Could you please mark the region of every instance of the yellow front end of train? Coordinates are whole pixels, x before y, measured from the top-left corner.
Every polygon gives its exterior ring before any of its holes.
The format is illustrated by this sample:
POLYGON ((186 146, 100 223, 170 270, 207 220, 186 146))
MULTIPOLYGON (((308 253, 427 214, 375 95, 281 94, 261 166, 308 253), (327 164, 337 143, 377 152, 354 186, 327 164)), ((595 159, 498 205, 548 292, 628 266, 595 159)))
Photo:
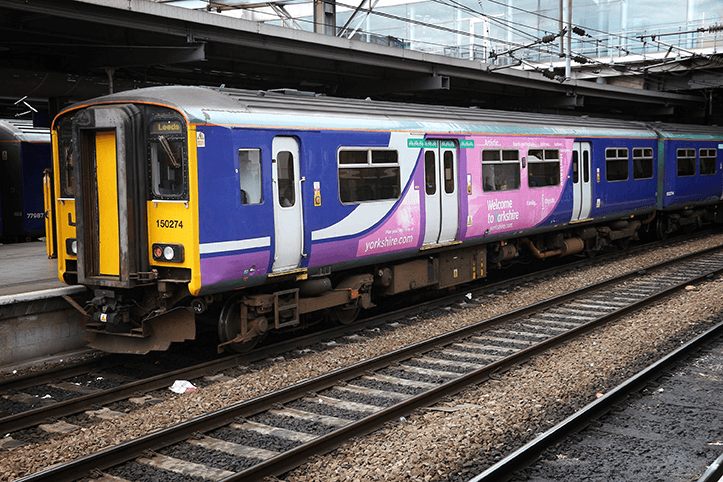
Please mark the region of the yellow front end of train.
POLYGON ((179 111, 156 105, 124 103, 81 106, 65 110, 56 119, 52 129, 55 197, 53 204, 56 225, 59 278, 67 284, 84 284, 92 294, 84 307, 83 325, 87 332, 86 339, 91 347, 111 352, 136 353, 167 349, 171 342, 195 338, 195 316, 192 309, 179 302, 197 293, 200 288, 196 162, 196 131, 179 111))

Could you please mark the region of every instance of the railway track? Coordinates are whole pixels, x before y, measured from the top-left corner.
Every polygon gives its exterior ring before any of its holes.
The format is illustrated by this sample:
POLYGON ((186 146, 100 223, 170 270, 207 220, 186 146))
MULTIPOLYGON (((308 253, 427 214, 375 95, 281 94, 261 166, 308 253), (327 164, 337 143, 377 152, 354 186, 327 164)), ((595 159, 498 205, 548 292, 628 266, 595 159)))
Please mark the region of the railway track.
MULTIPOLYGON (((33 427, 51 421, 47 430, 54 431, 55 420, 89 411, 97 411, 99 406, 139 397, 146 393, 167 388, 176 380, 193 380, 218 372, 289 352, 299 347, 314 345, 322 340, 336 339, 376 327, 423 309, 429 310, 465 299, 461 294, 457 293, 424 302, 411 308, 401 308, 392 313, 375 316, 351 326, 342 326, 324 330, 261 348, 243 355, 233 355, 200 363, 183 363, 191 365, 177 370, 158 370, 153 360, 130 356, 106 356, 11 378, 0 380, 0 395, 5 403, 0 406, 0 433, 8 434, 33 427), (114 369, 130 364, 137 366, 133 371, 135 375, 149 371, 148 365, 152 366, 151 375, 145 377, 128 376, 129 370, 121 370, 122 375, 114 374, 114 369), (41 394, 51 393, 56 396, 43 399, 41 394)), ((589 258, 503 280, 463 291, 476 297, 523 283, 532 282, 589 264, 589 258)), ((681 241, 652 242, 626 251, 613 251, 599 257, 593 262, 598 262, 631 255, 637 252, 675 244, 681 241)), ((21 445, 22 441, 12 440, 5 444, 3 448, 12 448, 21 445)), ((72 428, 61 421, 56 429, 61 432, 72 428)))
MULTIPOLYGON (((519 471, 536 462, 540 456, 560 442, 570 440, 554 452, 563 454, 562 460, 552 457, 540 465, 548 469, 538 480, 551 480, 565 472, 564 466, 571 467, 571 460, 575 460, 574 448, 581 444, 571 439, 576 438, 579 442, 585 435, 581 430, 610 412, 630 411, 625 421, 615 423, 613 414, 611 433, 623 439, 628 438, 633 439, 627 445, 639 446, 645 443, 666 440, 666 444, 656 444, 655 449, 661 452, 637 461, 639 471, 643 472, 666 459, 671 460, 676 467, 648 474, 652 480, 664 473, 672 480, 684 480, 691 475, 693 454, 688 453, 685 457, 689 463, 684 468, 675 463, 677 450, 682 450, 675 442, 688 439, 685 449, 697 451, 696 456, 702 455, 701 442, 695 440, 699 433, 691 434, 694 428, 687 429, 685 434, 664 432, 667 427, 672 432, 686 421, 665 419, 663 415, 658 429, 653 428, 650 418, 655 419, 655 412, 660 411, 660 406, 670 405, 672 409, 689 411, 692 406, 701 410, 715 409, 718 399, 718 361, 723 353, 723 323, 720 323, 644 369, 615 388, 470 480, 470 482, 496 482, 508 480, 528 480, 527 476, 519 471), (688 359, 697 355, 700 349, 713 349, 716 358, 712 361, 702 361, 703 368, 697 366, 688 359), (634 429, 623 431, 617 427, 635 426, 634 420, 640 417, 641 412, 645 412, 649 418, 640 423, 649 433, 641 435, 634 429), (641 406, 629 407, 631 400, 646 397, 653 399, 640 402, 641 406), (639 391, 647 389, 648 395, 637 395, 639 391), (670 378, 660 383, 654 382, 662 377, 670 378), (706 371, 709 377, 701 376, 700 371, 706 371), (663 398, 662 392, 671 393, 663 398), (660 395, 654 399, 650 394, 660 395), (689 397, 683 401, 678 397, 689 397), (554 476, 555 468, 560 471, 554 476)), ((723 454, 704 473, 699 482, 717 482, 723 475, 723 454)), ((562 476, 578 479, 594 475, 595 460, 572 464, 578 471, 562 476)), ((631 456, 623 445, 624 454, 605 453, 606 465, 628 467, 637 463, 619 459, 631 456)), ((588 436, 593 440, 600 438, 602 432, 590 430, 588 436)), ((699 425, 706 425, 706 421, 698 421, 699 425)), ((700 433, 705 431, 699 426, 700 433)))
MULTIPOLYGON (((178 472, 218 480, 260 480, 263 476, 283 474, 313 455, 331 450, 352 437, 371 432, 386 422, 408 414, 417 407, 428 406, 467 387, 603 324, 663 298, 680 289, 723 271, 723 248, 717 247, 639 270, 494 318, 434 338, 224 409, 66 464, 48 469, 20 480, 76 480, 94 471, 111 469, 106 473, 131 481, 136 471, 178 472), (128 465, 116 467, 125 461, 134 461, 128 465)), ((97 479, 107 476, 96 472, 97 479)))

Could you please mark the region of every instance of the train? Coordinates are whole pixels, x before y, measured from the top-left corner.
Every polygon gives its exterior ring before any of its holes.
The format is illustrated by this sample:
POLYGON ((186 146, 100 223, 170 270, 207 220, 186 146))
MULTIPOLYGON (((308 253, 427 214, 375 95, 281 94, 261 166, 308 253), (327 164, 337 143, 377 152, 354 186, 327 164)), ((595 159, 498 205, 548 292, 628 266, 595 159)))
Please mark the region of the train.
POLYGON ((50 168, 52 162, 50 129, 46 127, 36 127, 31 120, 17 119, 0 119, 0 242, 15 242, 31 240, 44 236, 46 228, 43 189, 44 171, 50 168))
POLYGON ((165 86, 117 93, 65 108, 52 122, 55 199, 59 279, 90 288, 87 305, 78 305, 89 345, 108 352, 145 353, 195 338, 203 325, 218 333, 218 351, 247 351, 270 332, 298 329, 325 319, 348 325, 386 297, 436 290, 450 290, 488 276, 488 272, 522 260, 593 254, 610 245, 624 246, 646 235, 665 238, 672 232, 723 222, 723 128, 425 105, 338 98, 289 90, 253 91, 209 87, 165 86))

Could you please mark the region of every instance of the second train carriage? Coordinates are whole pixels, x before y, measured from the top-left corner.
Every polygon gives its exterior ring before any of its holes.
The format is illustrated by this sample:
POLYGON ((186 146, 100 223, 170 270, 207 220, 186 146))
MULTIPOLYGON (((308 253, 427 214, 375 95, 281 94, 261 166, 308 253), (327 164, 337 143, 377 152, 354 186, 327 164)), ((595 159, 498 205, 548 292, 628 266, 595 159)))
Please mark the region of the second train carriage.
POLYGON ((46 127, 34 127, 32 121, 17 119, 0 119, 0 242, 15 242, 43 236, 45 232, 45 212, 43 198, 43 171, 51 167, 52 159, 50 144, 50 130, 46 127))
POLYGON ((86 328, 90 345, 109 351, 141 353, 194 337, 197 319, 213 315, 222 343, 219 348, 247 349, 269 330, 300 326, 308 313, 325 313, 345 324, 354 320, 359 310, 373 306, 374 298, 424 288, 443 289, 486 276, 487 270, 520 256, 543 257, 595 252, 609 243, 624 244, 654 227, 661 236, 679 227, 721 220, 722 172, 718 157, 723 131, 711 128, 697 135, 673 126, 652 129, 640 123, 336 99, 283 92, 258 92, 192 87, 159 87, 115 94, 64 110, 54 121, 53 138, 56 167, 56 204, 60 279, 95 289, 86 328))

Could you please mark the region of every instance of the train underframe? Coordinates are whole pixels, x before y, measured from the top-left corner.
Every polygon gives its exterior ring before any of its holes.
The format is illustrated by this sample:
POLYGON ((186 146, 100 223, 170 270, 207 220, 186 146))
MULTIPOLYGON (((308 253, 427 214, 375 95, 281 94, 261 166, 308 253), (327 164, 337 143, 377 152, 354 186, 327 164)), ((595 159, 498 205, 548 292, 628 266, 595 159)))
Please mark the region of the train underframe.
POLYGON ((295 274, 274 277, 273 282, 257 288, 193 297, 186 291, 187 280, 163 279, 130 290, 96 289, 83 325, 89 346, 110 352, 138 354, 167 349, 172 343, 196 338, 196 324, 211 323, 216 325, 220 341, 218 351, 245 352, 252 348, 271 331, 295 330, 328 319, 343 324, 353 323, 361 311, 376 306, 373 300, 414 291, 447 289, 486 277, 488 269, 497 269, 518 261, 577 255, 593 256, 608 245, 625 249, 631 241, 646 237, 666 238, 671 233, 681 230, 688 232, 707 224, 723 222, 721 203, 670 212, 656 211, 647 215, 594 224, 569 225, 566 229, 468 247, 423 250, 418 258, 312 277, 295 274))

